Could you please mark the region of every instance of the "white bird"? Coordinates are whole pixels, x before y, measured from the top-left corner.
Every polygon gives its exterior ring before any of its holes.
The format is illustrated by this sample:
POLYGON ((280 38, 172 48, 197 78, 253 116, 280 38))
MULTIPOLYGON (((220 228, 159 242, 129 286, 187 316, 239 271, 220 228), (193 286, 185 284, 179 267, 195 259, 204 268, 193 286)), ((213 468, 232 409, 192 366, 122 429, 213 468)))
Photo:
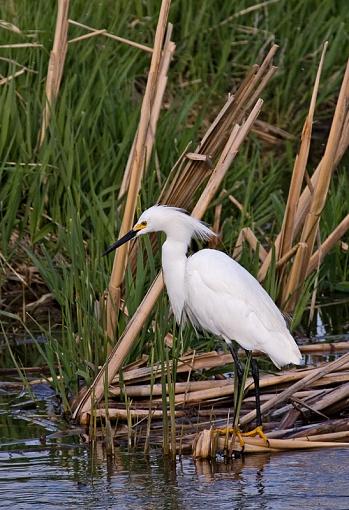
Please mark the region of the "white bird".
MULTIPOLYGON (((188 247, 192 238, 206 240, 216 235, 210 228, 181 209, 160 205, 156 205, 144 211, 131 231, 109 247, 104 254, 109 253, 132 238, 153 232, 163 231, 166 235, 166 240, 162 246, 162 264, 164 280, 172 309, 178 324, 189 320, 194 326, 224 339, 233 355, 240 383, 242 375, 237 355, 232 342, 234 340, 247 351, 258 350, 268 355, 274 364, 279 368, 288 364, 301 364, 301 354, 295 341, 288 330, 283 316, 269 295, 251 274, 229 256, 217 250, 205 249, 187 257, 188 247)), ((253 359, 252 374, 255 380, 257 416, 257 431, 261 425, 260 407, 258 389, 258 365, 253 359)))

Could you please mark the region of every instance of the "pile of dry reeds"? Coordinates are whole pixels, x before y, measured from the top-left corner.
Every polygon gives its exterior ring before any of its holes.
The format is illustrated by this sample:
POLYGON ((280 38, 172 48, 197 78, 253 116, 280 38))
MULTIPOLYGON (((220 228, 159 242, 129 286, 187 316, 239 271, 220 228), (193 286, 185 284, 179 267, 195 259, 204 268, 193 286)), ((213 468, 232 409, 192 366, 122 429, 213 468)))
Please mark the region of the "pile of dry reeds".
MULTIPOLYGON (((151 444, 165 447, 164 440, 168 441, 167 449, 181 453, 193 452, 196 457, 206 458, 229 452, 241 450, 241 445, 230 432, 224 430, 232 422, 234 384, 232 377, 220 375, 205 378, 205 374, 233 362, 230 354, 214 353, 189 353, 177 361, 177 381, 172 388, 164 387, 160 381, 164 371, 171 370, 171 366, 164 367, 160 365, 147 366, 147 357, 143 356, 140 360, 124 368, 121 378, 116 375, 111 383, 107 410, 103 404, 93 411, 93 418, 103 423, 105 419, 112 422, 112 433, 114 441, 147 448, 151 444), (163 396, 165 391, 168 402, 173 398, 174 407, 169 406, 166 412, 168 420, 164 420, 163 396)), ((247 437, 244 449, 247 453, 317 447, 349 446, 349 353, 347 352, 331 362, 320 362, 302 369, 283 371, 273 375, 264 374, 260 381, 264 428, 269 440, 269 446, 260 439, 247 437)), ((252 379, 247 379, 245 389, 245 396, 240 417, 241 430, 252 428, 255 415, 254 387, 252 379)), ((307 345, 300 349, 305 353, 314 355, 349 350, 349 342, 342 342, 337 344, 307 345)))

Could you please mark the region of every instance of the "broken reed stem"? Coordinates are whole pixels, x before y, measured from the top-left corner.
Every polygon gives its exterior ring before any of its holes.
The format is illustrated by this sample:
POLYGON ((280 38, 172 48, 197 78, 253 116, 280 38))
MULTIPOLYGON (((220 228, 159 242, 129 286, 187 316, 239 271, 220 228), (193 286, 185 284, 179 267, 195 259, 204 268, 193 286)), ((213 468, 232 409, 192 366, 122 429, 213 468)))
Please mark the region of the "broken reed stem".
POLYGON ((253 232, 250 227, 244 227, 240 232, 238 237, 234 248, 232 257, 237 261, 241 257, 243 244, 246 240, 250 246, 253 251, 259 250, 259 258, 262 263, 267 256, 267 252, 263 246, 259 242, 257 238, 253 232))
POLYGON ((325 151, 322 161, 320 169, 319 179, 313 195, 310 210, 306 218, 301 237, 301 242, 306 243, 306 248, 298 249, 288 280, 285 293, 283 297, 283 301, 286 311, 292 310, 297 302, 301 288, 305 280, 310 259, 312 254, 321 214, 325 204, 335 159, 349 106, 349 60, 348 60, 346 69, 338 99, 325 151))
POLYGON ((294 237, 294 222, 296 210, 300 195, 309 153, 312 132, 312 128, 316 102, 324 59, 328 44, 327 40, 324 45, 314 85, 308 114, 303 127, 301 138, 300 150, 296 157, 292 174, 288 197, 284 215, 279 249, 276 255, 277 259, 282 258, 285 254, 291 250, 294 237))
MULTIPOLYGON (((120 230, 120 238, 124 235, 131 229, 134 217, 139 190, 145 162, 145 150, 147 135, 151 119, 151 113, 154 103, 156 88, 156 84, 159 77, 159 71, 161 56, 168 16, 171 0, 162 0, 155 36, 154 45, 146 88, 142 104, 138 129, 130 166, 130 179, 123 218, 120 230)), ((107 304, 107 334, 110 339, 115 339, 117 320, 120 298, 120 289, 124 276, 129 248, 126 243, 116 251, 114 259, 113 267, 108 289, 107 304)))
POLYGON ((336 388, 324 395, 324 396, 311 406, 312 411, 320 411, 328 407, 349 396, 349 382, 336 388))
POLYGON ((317 251, 311 256, 307 270, 306 277, 308 277, 318 266, 322 261, 327 254, 349 229, 349 213, 339 224, 321 245, 317 251))
POLYGON ((300 243, 298 243, 292 247, 286 254, 277 261, 276 266, 277 269, 281 269, 294 255, 297 251, 299 247, 300 243))
MULTIPOLYGON (((170 40, 172 33, 173 27, 170 22, 168 26, 160 64, 159 75, 156 85, 156 90, 154 96, 154 102, 151 110, 149 126, 147 131, 145 147, 146 161, 144 171, 147 170, 152 153, 152 149, 154 144, 157 124, 168 79, 168 71, 176 46, 174 42, 170 40)), ((131 149, 123 177, 118 196, 118 200, 121 200, 125 194, 129 186, 130 178, 131 166, 134 156, 135 145, 139 131, 137 130, 131 149)))
MULTIPOLYGON (((74 417, 90 411, 92 407, 92 392, 98 402, 103 394, 104 382, 105 374, 108 378, 108 386, 120 369, 124 360, 131 349, 135 341, 137 336, 153 308, 156 302, 159 297, 164 285, 161 271, 153 283, 145 297, 125 329, 123 334, 116 345, 111 352, 105 364, 75 410, 74 417)), ((198 201, 191 214, 198 219, 201 219, 204 214, 243 142, 255 120, 259 114, 263 103, 262 99, 259 99, 251 112, 242 127, 235 125, 209 180, 198 201)))
POLYGON ((4 77, 5 78, 0 79, 0 86, 7 84, 9 82, 19 76, 25 73, 27 70, 26 68, 22 68, 14 73, 14 74, 4 77))
POLYGON ((45 138, 47 128, 49 124, 54 103, 58 95, 60 85, 62 77, 67 49, 68 22, 69 0, 58 0, 58 7, 53 47, 50 56, 46 81, 46 86, 45 90, 46 98, 45 104, 42 116, 42 120, 38 143, 40 149, 45 138))
POLYGON ((246 121, 241 127, 236 124, 233 129, 216 167, 213 171, 210 178, 197 203, 192 212, 192 216, 201 219, 209 205, 212 199, 219 187, 225 175, 236 156, 241 145, 259 114, 263 104, 263 99, 258 99, 253 109, 250 113, 246 121))
POLYGON ((221 221, 222 207, 222 203, 220 202, 215 206, 214 213, 214 219, 212 227, 213 232, 215 232, 216 236, 216 237, 210 239, 208 245, 208 247, 213 249, 217 247, 220 241, 220 229, 221 221))
MULTIPOLYGON (((97 32, 106 37, 139 49, 149 53, 153 53, 153 49, 151 47, 135 42, 134 41, 117 36, 109 32, 105 29, 100 30, 70 19, 67 21, 72 25, 77 26, 84 29, 96 33, 93 35, 97 35, 97 32)), ((76 38, 77 41, 81 38, 76 38)), ((72 40, 68 42, 73 42, 72 40)))
MULTIPOLYGON (((245 78, 234 95, 230 95, 225 104, 211 125, 194 152, 203 155, 209 156, 214 166, 225 144, 234 124, 241 124, 248 114, 246 105, 254 91, 259 84, 259 81, 265 72, 267 72, 278 46, 274 44, 260 66, 254 65, 248 72, 245 78)), ((175 172, 171 171, 163 190, 157 202, 192 210, 195 198, 195 192, 202 184, 212 172, 212 165, 207 164, 207 161, 196 161, 190 160, 181 168, 175 172)))
POLYGON ((104 34, 107 31, 104 29, 100 30, 97 30, 93 32, 68 40, 68 44, 74 43, 94 37, 98 35, 104 34))

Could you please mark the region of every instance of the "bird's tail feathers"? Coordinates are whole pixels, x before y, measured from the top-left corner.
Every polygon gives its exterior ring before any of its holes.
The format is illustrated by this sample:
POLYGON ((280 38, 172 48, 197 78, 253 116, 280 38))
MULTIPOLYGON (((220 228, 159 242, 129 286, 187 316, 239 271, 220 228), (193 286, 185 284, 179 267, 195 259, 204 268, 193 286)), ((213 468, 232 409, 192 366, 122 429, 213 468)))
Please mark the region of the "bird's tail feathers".
MULTIPOLYGON (((280 339, 280 349, 276 352, 271 353, 269 351, 268 354, 274 364, 279 368, 289 364, 300 365, 302 362, 302 355, 293 337, 289 333, 289 337, 287 343, 285 343, 285 338, 280 339)), ((276 338, 275 341, 278 343, 276 338)))

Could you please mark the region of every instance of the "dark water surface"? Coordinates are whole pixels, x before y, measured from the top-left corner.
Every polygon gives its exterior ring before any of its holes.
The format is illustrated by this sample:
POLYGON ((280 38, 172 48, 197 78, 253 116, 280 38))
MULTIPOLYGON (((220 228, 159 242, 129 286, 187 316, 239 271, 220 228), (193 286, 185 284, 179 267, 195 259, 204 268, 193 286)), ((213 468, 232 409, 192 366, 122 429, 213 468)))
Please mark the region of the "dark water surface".
POLYGON ((0 418, 0 508, 17 509, 118 509, 122 510, 157 509, 247 509, 259 510, 280 509, 338 509, 349 510, 349 460, 348 451, 336 449, 249 456, 228 464, 195 461, 189 456, 173 462, 164 459, 160 451, 153 451, 149 456, 117 449, 114 459, 106 459, 101 446, 94 450, 80 442, 77 436, 55 437, 61 433, 45 430, 45 421, 41 425, 30 422, 24 411, 9 415, 3 409, 0 418), (45 445, 40 437, 44 430, 48 435, 45 445), (4 434, 13 438, 4 440, 4 434))

